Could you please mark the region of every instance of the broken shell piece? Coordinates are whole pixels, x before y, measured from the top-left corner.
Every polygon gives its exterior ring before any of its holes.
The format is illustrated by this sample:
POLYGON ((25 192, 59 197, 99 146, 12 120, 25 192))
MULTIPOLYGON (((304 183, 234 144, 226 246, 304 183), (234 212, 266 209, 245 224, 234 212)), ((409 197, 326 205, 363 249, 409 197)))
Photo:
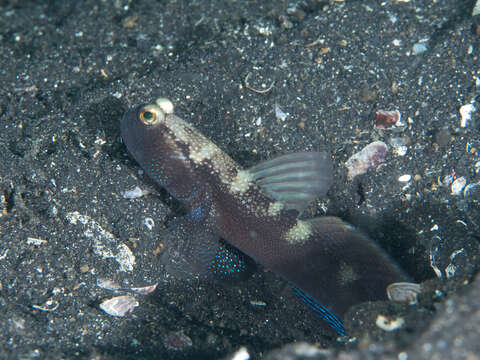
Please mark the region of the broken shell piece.
POLYGON ((405 175, 401 175, 398 179, 399 182, 409 182, 411 180, 412 176, 408 174, 403 174, 405 175))
POLYGON ((26 244, 29 245, 40 246, 47 243, 47 240, 41 239, 39 238, 27 237, 26 244))
POLYGON ((415 283, 405 282, 397 282, 389 285, 386 290, 388 298, 391 301, 399 303, 403 303, 412 305, 417 303, 417 298, 421 291, 421 285, 415 283))
POLYGON ((393 127, 399 124, 401 118, 401 114, 398 110, 388 111, 382 110, 376 111, 375 126, 376 128, 385 130, 393 127))
POLYGON ((472 104, 466 104, 468 105, 464 105, 459 108, 459 112, 461 117, 460 123, 460 127, 464 128, 464 126, 465 128, 470 120, 471 120, 472 114, 476 109, 474 105, 472 104))
POLYGON ((112 291, 120 290, 121 288, 120 284, 110 279, 98 278, 97 281, 97 286, 104 289, 112 291))
POLYGON ((358 175, 366 173, 369 168, 375 168, 383 162, 384 162, 388 148, 384 142, 376 141, 369 144, 359 152, 353 155, 349 158, 345 164, 347 168, 347 177, 351 180, 358 175))
POLYGON ((472 16, 475 16, 480 15, 480 1, 478 0, 477 0, 474 7, 472 11, 472 16))
POLYGON ((390 319, 383 315, 378 315, 376 321, 376 325, 380 328, 386 331, 392 331, 398 329, 404 325, 404 319, 400 317, 395 319, 390 319))
POLYGON ((275 109, 275 115, 276 119, 278 119, 282 121, 285 121, 286 117, 287 119, 288 114, 283 111, 278 104, 275 104, 274 111, 275 109))
POLYGON ((480 199, 480 182, 476 182, 478 183, 473 183, 466 186, 463 192, 464 198, 469 201, 479 201, 480 199))
MULTIPOLYGON (((247 348, 243 346, 244 347, 239 348, 231 357, 232 360, 247 360, 251 359, 250 355, 248 352, 247 348)), ((317 349, 316 347, 315 349, 317 349)))
POLYGON ((127 199, 132 199, 139 198, 143 196, 148 195, 150 192, 148 190, 144 190, 137 186, 134 189, 122 192, 122 196, 127 199))
POLYGON ((152 230, 155 224, 153 219, 149 217, 148 217, 144 219, 143 224, 150 230, 152 230))
POLYGON ((452 183, 451 188, 451 194, 456 196, 461 195, 462 191, 464 188, 467 182, 465 178, 463 177, 459 177, 461 178, 458 178, 452 183))
POLYGON ((412 48, 412 54, 414 55, 418 55, 423 53, 428 50, 427 46, 425 44, 418 42, 420 43, 415 43, 412 48))
POLYGON ((55 311, 58 307, 59 305, 58 301, 55 300, 51 298, 47 300, 44 305, 32 305, 33 308, 38 310, 47 312, 51 312, 55 311))
POLYGON ((136 287, 129 289, 132 291, 136 293, 141 295, 145 295, 149 294, 155 290, 158 284, 157 282, 156 284, 148 286, 142 287, 136 287))
POLYGON ((138 307, 139 305, 138 301, 132 296, 128 295, 122 295, 124 296, 119 296, 103 301, 99 306, 103 311, 110 315, 119 317, 123 317, 128 313, 133 311, 135 307, 138 307))

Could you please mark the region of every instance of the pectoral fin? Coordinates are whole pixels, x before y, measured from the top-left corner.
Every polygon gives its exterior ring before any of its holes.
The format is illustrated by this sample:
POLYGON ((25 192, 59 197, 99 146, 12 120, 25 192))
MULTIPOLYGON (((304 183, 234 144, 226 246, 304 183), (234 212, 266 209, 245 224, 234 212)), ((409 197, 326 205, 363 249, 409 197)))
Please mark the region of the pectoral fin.
POLYGON ((161 260, 169 274, 179 278, 185 278, 202 277, 223 280, 231 280, 244 278, 250 275, 253 265, 248 257, 223 241, 216 235, 196 222, 191 222, 188 218, 175 222, 169 229, 165 238, 167 249, 162 255, 161 260))

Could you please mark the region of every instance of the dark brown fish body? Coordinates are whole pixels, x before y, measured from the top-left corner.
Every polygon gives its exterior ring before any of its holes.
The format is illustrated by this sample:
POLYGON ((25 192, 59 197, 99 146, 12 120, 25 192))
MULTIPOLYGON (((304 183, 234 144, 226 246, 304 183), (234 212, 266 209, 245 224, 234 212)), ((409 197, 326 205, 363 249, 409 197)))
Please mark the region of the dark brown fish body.
MULTIPOLYGON (((122 121, 122 137, 129 151, 147 173, 190 209, 189 225, 183 225, 191 231, 212 235, 201 237, 210 249, 221 238, 268 269, 277 273, 291 283, 307 303, 335 328, 340 335, 344 333, 342 324, 334 315, 341 317, 349 307, 360 302, 387 299, 386 288, 390 283, 405 281, 406 277, 388 257, 371 241, 351 226, 334 217, 323 217, 300 221, 298 215, 311 200, 326 193, 332 181, 332 165, 326 153, 304 152, 286 155, 258 165, 248 170, 242 169, 225 153, 191 126, 168 110, 172 104, 159 99, 156 104, 139 106, 126 113, 122 121)), ((195 244, 185 251, 193 263, 198 257, 195 251, 199 244, 195 244)))

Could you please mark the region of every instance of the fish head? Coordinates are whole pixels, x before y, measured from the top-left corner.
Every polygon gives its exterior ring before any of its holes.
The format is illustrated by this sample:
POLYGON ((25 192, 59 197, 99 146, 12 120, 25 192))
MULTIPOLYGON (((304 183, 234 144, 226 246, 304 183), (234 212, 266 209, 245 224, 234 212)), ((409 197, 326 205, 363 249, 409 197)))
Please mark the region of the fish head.
POLYGON ((168 191, 173 196, 179 200, 186 201, 202 193, 204 184, 201 173, 196 172, 197 164, 193 161, 200 159, 192 149, 202 148, 204 142, 212 143, 199 133, 190 125, 173 113, 173 104, 168 100, 160 97, 155 103, 138 105, 125 113, 121 121, 121 136, 125 145, 132 156, 143 169, 145 173, 168 191))
POLYGON ((161 160, 162 155, 171 153, 172 137, 167 125, 167 116, 173 113, 173 105, 168 99, 158 99, 155 103, 138 105, 126 111, 121 121, 121 137, 128 150, 133 157, 147 172, 152 162, 161 160))

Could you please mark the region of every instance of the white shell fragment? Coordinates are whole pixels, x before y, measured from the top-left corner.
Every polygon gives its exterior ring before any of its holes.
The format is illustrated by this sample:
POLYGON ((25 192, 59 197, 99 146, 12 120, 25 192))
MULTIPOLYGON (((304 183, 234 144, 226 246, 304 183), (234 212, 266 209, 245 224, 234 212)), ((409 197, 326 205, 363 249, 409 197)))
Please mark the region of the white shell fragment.
POLYGON ((231 359, 234 360, 248 360, 250 359, 250 355, 246 347, 242 347, 236 351, 232 356, 231 359))
POLYGON ((143 224, 150 230, 152 230, 155 224, 154 220, 152 218, 148 217, 144 219, 143 224))
POLYGON ((474 7, 472 12, 472 16, 475 16, 480 15, 480 0, 477 0, 474 7))
POLYGON ((158 284, 158 283, 152 285, 143 287, 134 287, 130 289, 132 291, 140 295, 147 295, 154 291, 156 288, 158 284))
POLYGON ((460 123, 460 127, 464 128, 464 126, 465 128, 470 120, 471 120, 472 114, 476 109, 474 105, 472 104, 466 104, 468 105, 464 105, 459 108, 459 112, 461 117, 460 123))
POLYGON ((128 295, 122 295, 124 296, 119 296, 103 301, 99 306, 103 311, 110 315, 119 317, 123 317, 128 313, 133 311, 135 307, 138 307, 139 305, 138 301, 132 296, 128 295))
POLYGON ((134 189, 122 192, 123 199, 124 198, 129 199, 133 199, 142 197, 149 194, 150 192, 147 190, 143 190, 139 187, 137 185, 134 189))
POLYGON ((91 240, 93 252, 97 255, 104 259, 110 258, 114 258, 119 265, 119 271, 132 271, 135 264, 135 256, 128 246, 122 243, 111 233, 102 228, 100 224, 89 216, 81 214, 76 211, 74 212, 67 213, 66 218, 72 225, 76 225, 83 228, 83 236, 87 239, 91 240))
POLYGON ((250 303, 252 306, 265 306, 267 305, 264 301, 258 300, 251 300, 250 303))
POLYGON ((403 182, 405 183, 410 181, 412 177, 412 176, 408 174, 403 174, 405 175, 401 175, 398 179, 399 182, 403 182))
POLYGON ((275 117, 280 120, 284 122, 288 115, 288 114, 283 111, 278 104, 275 104, 274 111, 275 109, 275 117))
POLYGON ((428 49, 426 45, 422 43, 415 43, 412 48, 412 54, 414 55, 418 55, 424 53, 428 49))
POLYGON ((52 312, 56 310, 59 306, 59 305, 58 301, 54 300, 55 299, 50 298, 42 305, 32 305, 32 308, 42 311, 48 312, 52 312))
POLYGON ((347 177, 351 180, 358 175, 366 173, 369 168, 375 168, 379 165, 384 162, 388 148, 384 142, 376 141, 369 144, 359 152, 354 154, 349 158, 345 164, 347 168, 347 177))
POLYGON ((383 315, 378 315, 376 321, 376 325, 380 328, 386 331, 392 331, 401 328, 404 324, 405 323, 403 318, 390 319, 383 315))
POLYGON ((463 177, 461 177, 454 180, 451 186, 451 194, 454 195, 458 196, 461 195, 462 191, 466 185, 467 182, 465 178, 463 177))
POLYGON ((27 237, 26 244, 29 245, 39 246, 43 245, 47 243, 47 240, 46 240, 39 238, 27 237))
POLYGON ((120 284, 119 284, 113 280, 101 278, 98 278, 97 281, 97 286, 103 289, 109 290, 112 291, 120 290, 121 288, 120 284))
POLYGON ((407 282, 397 282, 389 285, 386 290, 387 294, 389 300, 394 302, 408 304, 412 305, 417 303, 418 294, 420 294, 421 290, 421 285, 419 284, 407 282))

